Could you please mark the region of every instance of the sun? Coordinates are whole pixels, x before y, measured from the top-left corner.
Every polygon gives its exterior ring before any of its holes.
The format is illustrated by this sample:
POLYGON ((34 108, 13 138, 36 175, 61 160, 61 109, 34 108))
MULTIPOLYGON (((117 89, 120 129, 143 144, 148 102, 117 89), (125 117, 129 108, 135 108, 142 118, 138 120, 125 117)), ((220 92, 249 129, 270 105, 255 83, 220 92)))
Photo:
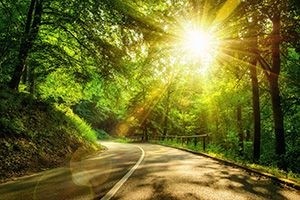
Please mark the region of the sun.
POLYGON ((205 55, 209 52, 212 47, 213 38, 207 33, 199 30, 193 29, 189 30, 188 29, 184 35, 183 41, 184 43, 184 48, 191 53, 196 56, 200 56, 205 55))
POLYGON ((208 69, 212 62, 215 60, 218 50, 219 43, 217 39, 214 35, 213 33, 199 29, 195 27, 190 27, 182 31, 181 49, 182 49, 185 56, 186 61, 194 63, 200 63, 199 70, 201 73, 205 73, 208 69))

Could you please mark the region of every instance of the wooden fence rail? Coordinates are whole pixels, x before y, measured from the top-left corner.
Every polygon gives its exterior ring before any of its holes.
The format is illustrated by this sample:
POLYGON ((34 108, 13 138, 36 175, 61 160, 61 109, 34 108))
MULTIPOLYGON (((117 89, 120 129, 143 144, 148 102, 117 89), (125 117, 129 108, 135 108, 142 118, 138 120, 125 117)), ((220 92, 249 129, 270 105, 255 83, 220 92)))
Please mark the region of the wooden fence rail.
POLYGON ((206 148, 206 145, 208 134, 204 134, 200 135, 197 135, 183 136, 173 135, 159 136, 155 136, 151 138, 150 139, 150 140, 159 141, 165 140, 169 141, 173 141, 179 143, 179 142, 183 145, 184 143, 188 144, 193 143, 195 148, 200 141, 202 137, 202 147, 204 152, 206 148))
POLYGON ((195 135, 186 136, 170 135, 165 135, 167 136, 160 135, 152 136, 147 137, 147 139, 141 134, 130 135, 129 137, 131 140, 139 142, 147 142, 148 140, 157 141, 170 141, 178 143, 181 143, 181 145, 185 144, 189 144, 193 143, 195 148, 202 139, 202 148, 205 152, 208 135, 209 134, 195 135))

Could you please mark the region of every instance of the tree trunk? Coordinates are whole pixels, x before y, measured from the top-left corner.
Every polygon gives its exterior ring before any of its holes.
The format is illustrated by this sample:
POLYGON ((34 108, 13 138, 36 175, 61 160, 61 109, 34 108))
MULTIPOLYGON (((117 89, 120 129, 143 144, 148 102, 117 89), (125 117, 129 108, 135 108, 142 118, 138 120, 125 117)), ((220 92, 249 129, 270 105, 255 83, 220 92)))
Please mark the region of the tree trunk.
POLYGON ((166 134, 167 136, 168 126, 168 121, 170 105, 169 106, 170 102, 170 90, 168 87, 167 91, 166 102, 166 109, 164 117, 163 126, 163 136, 165 139, 166 134))
MULTIPOLYGON (((258 163, 260 158, 261 150, 261 123, 260 106, 259 85, 258 81, 257 72, 258 56, 257 58, 258 50, 258 35, 260 28, 258 24, 258 18, 257 20, 258 13, 254 13, 253 21, 249 23, 249 38, 253 38, 250 42, 250 51, 254 55, 250 57, 249 66, 250 75, 252 90, 252 106, 253 128, 253 161, 254 163, 258 163)), ((247 129, 247 138, 250 138, 250 133, 247 129)))
POLYGON ((148 142, 148 135, 147 124, 145 124, 143 128, 143 138, 144 138, 143 142, 148 142))
POLYGON ((31 49, 33 45, 33 43, 38 33, 41 20, 42 10, 42 0, 31 0, 31 2, 28 10, 25 28, 19 50, 18 60, 11 79, 9 83, 9 86, 11 89, 18 90, 21 78, 23 74, 25 69, 25 65, 28 54, 31 49))
POLYGON ((239 148, 239 152, 240 156, 242 156, 244 151, 244 137, 242 125, 242 107, 240 103, 239 103, 237 107, 237 124, 238 134, 239 142, 238 144, 239 148))
MULTIPOLYGON (((260 119, 261 121, 260 114, 259 95, 259 88, 257 76, 257 71, 256 67, 257 63, 257 60, 256 56, 250 59, 250 74, 252 89, 252 104, 254 128, 253 141, 253 161, 254 163, 258 163, 260 156, 260 144, 261 132, 261 128, 260 119)), ((257 39, 256 37, 252 44, 253 46, 253 52, 256 53, 257 49, 257 39)))
POLYGON ((280 58, 280 13, 278 12, 273 15, 272 22, 273 26, 272 37, 273 41, 272 42, 272 69, 269 78, 270 90, 272 105, 275 133, 275 141, 276 139, 275 145, 277 157, 277 165, 279 169, 287 170, 287 165, 285 161, 285 156, 286 150, 285 146, 284 123, 281 102, 278 79, 279 78, 281 61, 280 58))
POLYGON ((260 158, 261 134, 261 122, 260 124, 261 119, 260 112, 259 93, 259 88, 257 76, 257 71, 256 67, 257 63, 257 59, 255 58, 253 58, 250 62, 250 73, 252 88, 252 104, 253 114, 254 128, 253 147, 253 162, 257 164, 260 158))

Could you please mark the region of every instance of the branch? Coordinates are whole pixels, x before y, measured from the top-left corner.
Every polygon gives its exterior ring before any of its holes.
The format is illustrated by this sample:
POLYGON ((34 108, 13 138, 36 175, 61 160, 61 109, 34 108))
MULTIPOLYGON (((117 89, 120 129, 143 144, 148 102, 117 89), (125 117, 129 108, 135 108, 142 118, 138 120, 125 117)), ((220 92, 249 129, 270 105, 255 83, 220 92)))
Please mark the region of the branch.
POLYGON ((259 54, 257 54, 257 58, 259 62, 261 67, 262 67, 265 74, 268 79, 270 78, 270 74, 272 73, 272 69, 265 59, 259 54))

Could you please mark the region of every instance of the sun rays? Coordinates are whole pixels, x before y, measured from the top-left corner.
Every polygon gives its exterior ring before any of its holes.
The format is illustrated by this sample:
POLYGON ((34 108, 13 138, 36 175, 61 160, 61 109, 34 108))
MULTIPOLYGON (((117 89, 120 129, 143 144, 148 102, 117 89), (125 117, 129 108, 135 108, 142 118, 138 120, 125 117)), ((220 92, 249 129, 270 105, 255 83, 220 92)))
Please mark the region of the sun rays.
MULTIPOLYGON (((162 28, 168 36, 163 40, 156 43, 155 47, 158 53, 154 55, 158 57, 152 58, 155 62, 151 65, 156 65, 157 60, 163 59, 162 65, 170 67, 173 74, 187 74, 191 73, 200 75, 204 77, 209 77, 208 75, 212 69, 220 66, 224 63, 234 60, 237 62, 245 63, 246 62, 232 56, 237 50, 231 47, 233 43, 240 42, 238 35, 234 38, 232 38, 233 33, 239 32, 239 27, 238 23, 232 26, 228 22, 242 2, 241 0, 228 0, 213 6, 209 0, 204 0, 202 1, 195 1, 193 6, 190 5, 182 9, 188 9, 180 13, 182 15, 174 15, 171 20, 167 18, 162 28), (169 63, 168 60, 175 61, 169 63)), ((146 119, 150 114, 154 108, 164 96, 167 86, 162 85, 153 90, 153 88, 146 92, 145 98, 131 109, 126 120, 125 120, 116 127, 116 131, 120 135, 125 135, 129 134, 132 127, 142 126, 146 119)), ((157 78, 161 76, 154 74, 157 78)), ((162 19, 157 21, 164 21, 162 19)))
POLYGON ((205 74, 208 70, 209 66, 211 65, 214 60, 218 50, 218 42, 217 38, 214 37, 214 35, 201 29, 194 26, 192 26, 183 31, 182 43, 180 47, 185 55, 185 60, 186 58, 188 62, 194 62, 199 63, 199 71, 201 74, 205 74))
MULTIPOLYGON (((234 15, 235 11, 242 2, 239 0, 228 0, 222 3, 213 5, 210 1, 204 0, 206 1, 200 1, 194 2, 186 12, 183 12, 182 16, 178 16, 173 20, 174 24, 164 25, 167 27, 174 27, 167 30, 170 34, 174 36, 174 41, 169 41, 165 47, 173 57, 177 57, 179 63, 182 63, 182 67, 192 67, 194 71, 205 77, 210 72, 210 68, 218 64, 218 59, 227 59, 222 56, 232 50, 227 47, 231 45, 228 39, 232 35, 232 31, 238 31, 239 28, 237 24, 233 27, 224 25, 230 20, 230 17, 234 15), (222 52, 222 48, 227 48, 226 51, 222 52)), ((236 40, 235 38, 230 40, 236 40)), ((231 49, 235 51, 237 50, 231 49)))

